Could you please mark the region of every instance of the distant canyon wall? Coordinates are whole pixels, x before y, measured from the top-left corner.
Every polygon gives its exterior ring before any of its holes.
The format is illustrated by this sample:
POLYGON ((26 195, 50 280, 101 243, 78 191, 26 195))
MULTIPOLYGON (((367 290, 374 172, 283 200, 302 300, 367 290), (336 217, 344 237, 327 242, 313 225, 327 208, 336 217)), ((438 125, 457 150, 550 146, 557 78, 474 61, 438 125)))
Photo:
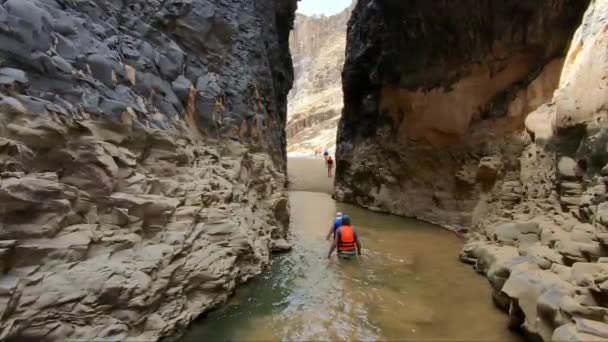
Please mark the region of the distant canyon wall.
POLYGON ((299 152, 312 151, 319 148, 331 148, 335 145, 336 129, 342 107, 341 74, 344 62, 347 24, 354 4, 337 15, 329 16, 308 16, 297 14, 295 22, 295 26, 290 38, 290 44, 294 65, 295 84, 289 95, 287 135, 289 152, 299 152))
POLYGON ((287 95, 294 79, 288 40, 295 16, 296 0, 169 0, 165 1, 121 0, 66 1, 62 0, 6 0, 0 4, 0 340, 156 340, 185 327, 201 313, 226 300, 235 287, 267 267, 271 250, 288 248, 284 239, 289 221, 286 187, 286 143, 287 95))

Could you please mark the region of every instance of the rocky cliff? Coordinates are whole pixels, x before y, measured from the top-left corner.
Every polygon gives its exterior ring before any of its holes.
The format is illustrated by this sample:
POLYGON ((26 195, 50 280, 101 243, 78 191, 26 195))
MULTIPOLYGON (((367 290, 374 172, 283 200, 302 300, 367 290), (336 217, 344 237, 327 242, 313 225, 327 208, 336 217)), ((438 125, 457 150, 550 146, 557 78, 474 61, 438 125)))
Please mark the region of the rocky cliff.
POLYGON ((506 1, 474 0, 463 2, 407 2, 374 0, 359 2, 349 23, 347 52, 343 75, 344 111, 339 127, 337 156, 338 170, 336 182, 338 198, 371 208, 419 218, 459 229, 468 227, 476 220, 477 205, 496 175, 482 172, 498 163, 510 168, 517 167, 517 157, 527 142, 519 134, 523 129, 526 114, 550 99, 557 86, 564 55, 586 5, 584 1, 506 1))
POLYGON ((336 136, 336 130, 342 107, 341 72, 344 63, 347 23, 355 3, 337 15, 329 16, 311 17, 299 14, 296 16, 295 25, 290 38, 290 46, 293 58, 295 79, 294 86, 289 95, 287 134, 289 152, 311 152, 319 148, 334 148, 336 136))
POLYGON ((237 284, 251 278, 268 264, 271 249, 285 248, 284 238, 289 219, 285 183, 286 147, 285 132, 287 97, 294 76, 287 43, 296 7, 296 0, 174 0, 156 1, 134 0, 1 0, 0 6, 0 340, 155 340, 187 325, 202 312, 225 300, 237 284))
POLYGON ((491 281, 494 302, 511 315, 511 326, 542 340, 576 341, 605 340, 608 336, 608 207, 606 185, 608 170, 606 107, 606 20, 608 1, 516 1, 404 2, 385 0, 359 1, 349 25, 346 62, 343 75, 345 107, 338 134, 336 193, 338 198, 374 209, 425 219, 469 235, 469 242, 461 254, 462 261, 471 263, 491 281))

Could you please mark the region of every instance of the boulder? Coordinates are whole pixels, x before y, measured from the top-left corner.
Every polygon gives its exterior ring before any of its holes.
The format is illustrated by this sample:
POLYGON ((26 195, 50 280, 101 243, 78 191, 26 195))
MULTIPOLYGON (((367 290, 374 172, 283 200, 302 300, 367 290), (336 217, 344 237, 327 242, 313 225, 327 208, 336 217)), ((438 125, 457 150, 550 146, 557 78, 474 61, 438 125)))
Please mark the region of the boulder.
POLYGON ((291 244, 284 239, 274 239, 276 240, 271 240, 270 244, 270 248, 272 252, 277 253, 290 251, 293 247, 292 244, 291 244))
POLYGON ((608 202, 604 202, 604 203, 599 204, 597 208, 596 217, 597 222, 601 223, 603 226, 608 227, 608 202))
POLYGON ((494 157, 485 157, 480 160, 478 167, 476 176, 478 181, 487 182, 492 182, 496 179, 502 168, 502 162, 500 158, 494 157))
POLYGON ((535 222, 512 222, 510 223, 502 224, 496 227, 494 231, 494 240, 508 245, 514 245, 522 238, 529 242, 534 242, 538 240, 540 232, 539 224, 535 222), (526 235, 534 235, 534 238, 524 236, 526 235))
POLYGON ((530 333, 538 333, 538 303, 542 293, 554 286, 563 286, 568 287, 569 285, 552 272, 536 269, 532 266, 526 265, 522 265, 513 269, 502 290, 508 297, 514 299, 522 311, 525 317, 523 328, 530 333))
POLYGON ((577 164, 575 160, 569 157, 561 157, 558 163, 557 167, 558 175, 560 179, 575 180, 578 178, 578 168, 577 164))
POLYGON ((605 339, 601 337, 581 332, 579 332, 574 324, 567 324, 559 327, 555 330, 551 338, 552 341, 582 342, 605 341, 605 339))
POLYGON ((574 320, 576 324, 576 330, 581 333, 597 336, 603 338, 608 339, 608 324, 605 322, 600 322, 578 317, 575 317, 574 320))
POLYGON ((572 281, 579 286, 588 286, 594 283, 594 278, 600 277, 598 276, 602 275, 608 278, 608 264, 600 263, 591 263, 577 262, 572 265, 572 281))

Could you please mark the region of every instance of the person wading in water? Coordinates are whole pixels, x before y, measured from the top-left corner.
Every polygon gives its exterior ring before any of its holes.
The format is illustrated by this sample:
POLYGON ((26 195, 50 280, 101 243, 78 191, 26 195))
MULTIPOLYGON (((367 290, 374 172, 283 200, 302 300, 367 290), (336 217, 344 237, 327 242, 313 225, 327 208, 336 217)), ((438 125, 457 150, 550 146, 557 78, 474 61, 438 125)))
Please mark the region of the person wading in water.
POLYGON ((331 156, 329 156, 326 161, 326 163, 328 171, 328 177, 332 178, 332 172, 334 165, 334 161, 331 156))
POLYGON ((338 256, 341 258, 350 259, 356 257, 357 253, 360 257, 361 253, 361 244, 354 229, 351 225, 351 221, 350 216, 344 215, 342 218, 342 226, 337 229, 335 235, 334 239, 331 246, 328 255, 330 259, 333 252, 337 247, 338 252, 338 256))

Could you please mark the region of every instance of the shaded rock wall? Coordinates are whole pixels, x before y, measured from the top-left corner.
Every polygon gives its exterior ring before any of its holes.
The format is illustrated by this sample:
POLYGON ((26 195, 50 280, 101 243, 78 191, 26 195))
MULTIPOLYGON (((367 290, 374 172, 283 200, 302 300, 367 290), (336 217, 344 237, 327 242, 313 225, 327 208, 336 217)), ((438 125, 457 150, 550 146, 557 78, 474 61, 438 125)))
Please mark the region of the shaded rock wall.
POLYGON ((295 0, 229 1, 202 0, 122 1, 7 0, 0 5, 0 339, 64 340, 125 339, 154 340, 172 333, 229 296, 235 286, 260 272, 268 263, 272 247, 282 245, 289 219, 285 188, 286 144, 285 140, 286 98, 294 76, 287 43, 296 5, 295 0))
POLYGON ((311 17, 299 14, 296 16, 295 25, 290 38, 290 47, 294 63, 295 79, 294 86, 289 95, 287 135, 288 139, 288 151, 293 152, 299 152, 312 151, 319 148, 331 148, 335 143, 336 129, 342 106, 341 78, 340 74, 344 63, 347 23, 355 3, 339 14, 331 16, 311 17))
POLYGON ((484 214, 478 204, 497 176, 493 170, 486 171, 486 165, 503 165, 511 170, 519 167, 517 157, 526 144, 526 138, 520 136, 526 114, 550 99, 559 79, 559 72, 568 44, 586 6, 585 1, 500 1, 480 0, 460 2, 404 2, 385 0, 359 1, 349 24, 346 60, 343 73, 344 109, 338 132, 336 193, 339 199, 375 209, 419 218, 451 227, 456 230, 464 230, 484 214))

